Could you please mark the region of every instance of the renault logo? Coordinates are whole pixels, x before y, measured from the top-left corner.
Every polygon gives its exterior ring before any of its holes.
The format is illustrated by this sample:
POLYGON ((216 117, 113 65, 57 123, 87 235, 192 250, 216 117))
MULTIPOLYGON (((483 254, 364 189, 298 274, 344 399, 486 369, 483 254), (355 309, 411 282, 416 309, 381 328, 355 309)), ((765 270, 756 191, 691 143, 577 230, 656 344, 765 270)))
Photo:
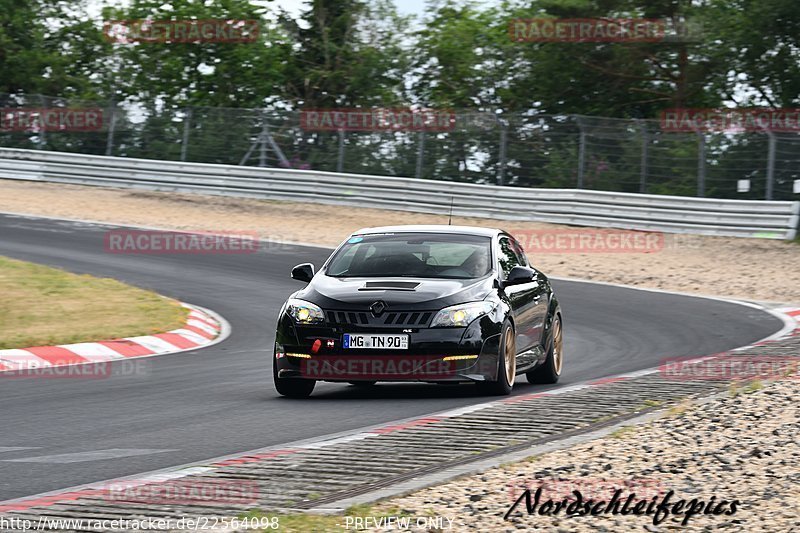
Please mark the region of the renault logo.
POLYGON ((378 317, 382 315, 386 308, 386 304, 382 301, 377 301, 371 304, 369 308, 371 312, 374 317, 378 317))

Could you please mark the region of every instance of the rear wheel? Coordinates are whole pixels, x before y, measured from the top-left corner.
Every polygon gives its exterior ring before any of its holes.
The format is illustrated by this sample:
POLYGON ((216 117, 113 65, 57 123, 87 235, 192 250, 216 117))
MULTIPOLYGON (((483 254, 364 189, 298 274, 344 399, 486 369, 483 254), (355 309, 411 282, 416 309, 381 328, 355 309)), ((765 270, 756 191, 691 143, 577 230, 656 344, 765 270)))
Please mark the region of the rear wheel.
POLYGON ((553 320, 551 338, 549 344, 549 348, 545 362, 531 371, 527 372, 526 377, 530 383, 539 384, 552 384, 557 383, 561 374, 563 366, 563 338, 560 315, 556 315, 553 320))
POLYGON ((501 342, 498 357, 498 369, 496 381, 479 383, 482 392, 491 395, 509 395, 512 389, 516 374, 516 346, 514 329, 510 322, 506 320, 503 325, 501 336, 501 342))
POLYGON ((292 398, 306 398, 310 396, 315 387, 316 381, 311 379, 287 378, 280 378, 278 375, 277 362, 273 355, 273 374, 274 384, 278 393, 284 396, 292 398))

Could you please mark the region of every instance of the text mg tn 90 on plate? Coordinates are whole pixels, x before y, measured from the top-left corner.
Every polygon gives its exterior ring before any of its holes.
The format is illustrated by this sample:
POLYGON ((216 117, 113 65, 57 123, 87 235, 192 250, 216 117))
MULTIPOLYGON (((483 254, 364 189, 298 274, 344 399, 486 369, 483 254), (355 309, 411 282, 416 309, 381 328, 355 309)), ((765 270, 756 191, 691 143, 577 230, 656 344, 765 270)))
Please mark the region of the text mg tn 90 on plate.
POLYGON ((344 334, 343 341, 343 347, 346 349, 350 348, 357 349, 408 349, 409 335, 375 334, 344 334))

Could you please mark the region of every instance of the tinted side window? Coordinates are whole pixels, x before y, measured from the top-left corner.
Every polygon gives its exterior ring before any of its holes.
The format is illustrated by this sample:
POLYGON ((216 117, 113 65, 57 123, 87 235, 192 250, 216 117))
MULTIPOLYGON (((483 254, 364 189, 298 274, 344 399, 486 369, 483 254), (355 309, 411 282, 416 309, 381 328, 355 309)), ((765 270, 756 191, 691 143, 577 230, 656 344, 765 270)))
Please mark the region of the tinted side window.
POLYGON ((522 266, 530 266, 530 262, 529 262, 524 250, 520 243, 515 239, 511 239, 511 245, 517 256, 520 260, 522 266))
POLYGON ((517 254, 515 250, 516 247, 513 245, 508 237, 500 237, 499 242, 499 255, 498 259, 505 278, 507 277, 513 267, 516 266, 525 265, 517 254))

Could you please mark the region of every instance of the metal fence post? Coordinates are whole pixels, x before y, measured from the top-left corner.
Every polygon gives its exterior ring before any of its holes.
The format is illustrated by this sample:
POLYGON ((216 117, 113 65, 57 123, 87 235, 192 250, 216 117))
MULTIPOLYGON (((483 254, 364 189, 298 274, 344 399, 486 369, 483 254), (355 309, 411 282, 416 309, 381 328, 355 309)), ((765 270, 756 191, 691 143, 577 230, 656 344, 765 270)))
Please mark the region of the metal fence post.
POLYGON ((106 143, 105 156, 113 156, 114 140, 117 118, 117 111, 116 100, 113 95, 110 101, 110 113, 108 125, 108 129, 106 143))
POLYGON ((117 110, 116 103, 113 97, 110 102, 110 112, 107 135, 105 153, 106 156, 110 156, 113 155, 114 137, 116 123, 117 117, 117 110))
POLYGON ((580 131, 579 140, 578 165, 577 182, 576 188, 580 189, 583 188, 584 180, 585 154, 586 137, 582 122, 580 117, 575 117, 580 131))
POLYGON ((260 136, 260 142, 259 163, 259 167, 267 167, 267 139, 269 134, 266 116, 265 117, 262 112, 262 130, 260 136))
POLYGON ((769 140, 768 149, 768 157, 766 181, 766 191, 765 200, 773 200, 774 186, 774 170, 775 164, 776 138, 774 132, 770 131, 766 131, 769 140))
POLYGON ((697 130, 696 132, 698 136, 698 166, 697 197, 705 197, 706 167, 706 140, 702 131, 697 130))
POLYGON ((337 172, 343 172, 343 166, 345 151, 345 133, 343 129, 338 129, 338 144, 337 167, 337 172))
POLYGON ((424 156, 425 134, 424 130, 419 131, 419 136, 416 162, 415 177, 418 179, 422 178, 423 164, 424 156))
POLYGON ((640 124, 642 139, 642 148, 640 168, 640 182, 639 193, 646 193, 647 173, 648 169, 647 166, 649 142, 647 128, 647 124, 643 119, 640 124))
MULTIPOLYGON (((46 138, 46 126, 44 120, 39 120, 39 126, 37 138, 37 145, 39 150, 45 150, 47 141, 46 138)), ((39 97, 41 109, 48 109, 47 101, 44 96, 40 95, 39 97)))
POLYGON ((187 108, 185 112, 183 134, 181 148, 180 161, 186 161, 188 146, 191 123, 192 115, 192 108, 187 108))
POLYGON ((507 145, 508 121, 499 118, 500 130, 500 138, 499 155, 497 179, 497 184, 503 187, 505 179, 505 174, 507 163, 507 145))

